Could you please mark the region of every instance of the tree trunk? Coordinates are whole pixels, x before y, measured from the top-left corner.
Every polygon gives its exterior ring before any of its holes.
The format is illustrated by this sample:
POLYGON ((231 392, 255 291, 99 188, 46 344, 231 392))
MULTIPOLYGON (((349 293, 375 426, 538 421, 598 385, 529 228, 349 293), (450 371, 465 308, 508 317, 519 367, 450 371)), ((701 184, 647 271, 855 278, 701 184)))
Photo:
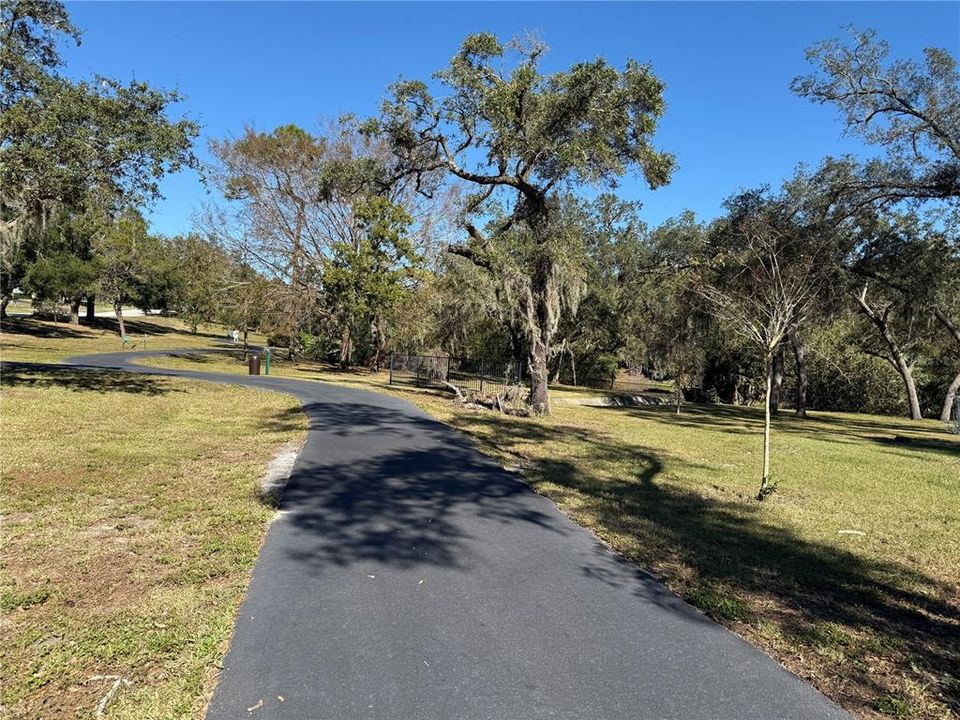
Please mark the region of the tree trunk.
POLYGON ((945 423, 950 422, 952 408, 956 398, 958 391, 960 391, 960 374, 959 372, 948 388, 944 401, 940 416, 940 420, 945 423))
POLYGON ((787 336, 792 347, 795 363, 796 384, 797 382, 795 412, 797 417, 806 418, 808 380, 807 370, 805 360, 805 348, 795 330, 791 330, 787 336))
POLYGON ((87 298, 86 303, 86 320, 90 321, 92 322, 95 318, 95 296, 92 295, 87 298))
MULTIPOLYGON (((946 394, 940 417, 942 422, 950 422, 952 407, 958 392, 960 392, 960 372, 949 386, 946 394)), ((954 338, 960 343, 960 327, 938 307, 934 305, 933 310, 935 316, 954 338)))
POLYGON ((7 319, 8 317, 7 308, 10 301, 10 296, 3 296, 0 300, 0 319, 7 319))
POLYGON ((917 420, 922 419, 918 396, 910 365, 904 356, 889 327, 886 311, 882 314, 876 312, 865 300, 866 289, 864 289, 863 294, 856 296, 861 309, 879 330, 887 345, 890 353, 890 361, 901 376, 905 387, 911 420, 917 420))
POLYGON ((351 331, 349 325, 345 325, 341 331, 341 342, 339 364, 341 370, 348 370, 351 364, 352 344, 351 331))
POLYGON ((960 329, 939 307, 934 306, 933 311, 935 316, 947 329, 950 334, 955 338, 958 343, 960 343, 960 329))
POLYGON ((556 284, 556 268, 552 261, 545 259, 540 262, 531 277, 530 287, 522 302, 529 335, 530 403, 532 412, 539 415, 549 415, 551 411, 549 399, 549 373, 548 362, 551 355, 551 345, 558 328, 560 318, 555 296, 558 291, 556 284))
POLYGON ((564 355, 569 354, 572 362, 572 350, 570 350, 567 339, 565 338, 555 353, 557 358, 556 366, 551 379, 551 384, 557 384, 561 382, 561 375, 564 355))
POLYGON ((122 306, 120 302, 116 302, 114 305, 115 313, 118 323, 118 328, 121 339, 126 339, 126 333, 124 320, 122 312, 122 306))
POLYGON ((773 357, 772 380, 770 391, 770 408, 772 414, 778 414, 780 401, 781 400, 785 361, 784 354, 784 349, 782 343, 777 349, 773 357))
POLYGON ((772 392, 774 369, 774 364, 772 355, 768 355, 765 362, 766 370, 766 394, 763 451, 763 473, 761 482, 757 497, 757 501, 762 501, 767 495, 770 476, 770 447, 771 425, 771 410, 772 392))
POLYGON ((374 350, 371 362, 371 369, 375 372, 379 372, 385 347, 385 336, 383 332, 384 321, 381 317, 374 316, 371 320, 371 333, 373 340, 373 346, 374 350))
POLYGON ((79 325, 79 314, 81 302, 81 298, 75 298, 70 300, 70 318, 69 323, 75 325, 79 325))
POLYGON ((547 363, 548 349, 546 345, 540 337, 535 337, 531 344, 529 361, 530 379, 530 393, 529 402, 534 413, 541 415, 549 415, 550 409, 548 386, 548 367, 547 363))
POLYGON ((920 408, 918 395, 912 373, 912 367, 905 362, 902 355, 898 355, 895 359, 895 364, 903 379, 908 401, 910 416, 911 420, 918 420, 922 419, 922 413, 920 408))
POLYGON ((522 368, 528 361, 526 352, 523 332, 518 323, 512 320, 506 323, 510 337, 513 362, 517 371, 517 380, 519 383, 522 373, 522 368))

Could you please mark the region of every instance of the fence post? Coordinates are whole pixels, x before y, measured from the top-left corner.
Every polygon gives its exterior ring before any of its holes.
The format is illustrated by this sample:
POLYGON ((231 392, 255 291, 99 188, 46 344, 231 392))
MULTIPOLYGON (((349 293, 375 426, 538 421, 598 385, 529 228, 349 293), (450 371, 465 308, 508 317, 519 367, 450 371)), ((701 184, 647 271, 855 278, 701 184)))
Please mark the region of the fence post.
POLYGON ((421 367, 420 356, 414 356, 418 358, 417 359, 415 365, 416 369, 415 380, 415 387, 420 387, 420 371, 421 367))
POLYGON ((451 359, 449 355, 446 357, 447 362, 446 369, 445 382, 449 383, 451 382, 450 375, 450 365, 451 359))
POLYGON ((391 351, 390 355, 389 378, 389 383, 387 384, 393 385, 394 357, 394 352, 391 351))
POLYGON ((484 386, 484 362, 480 361, 479 365, 480 373, 479 391, 482 395, 484 386))

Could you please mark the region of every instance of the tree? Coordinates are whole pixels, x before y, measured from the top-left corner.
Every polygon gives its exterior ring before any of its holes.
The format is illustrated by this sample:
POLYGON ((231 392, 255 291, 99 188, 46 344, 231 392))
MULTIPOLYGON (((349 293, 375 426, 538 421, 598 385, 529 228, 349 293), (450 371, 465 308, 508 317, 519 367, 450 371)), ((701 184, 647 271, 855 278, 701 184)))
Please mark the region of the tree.
POLYGON ((655 150, 650 142, 664 108, 663 86, 648 67, 630 60, 621 71, 601 59, 575 64, 568 71, 545 75, 538 68, 546 46, 536 41, 516 41, 505 45, 488 32, 468 36, 448 67, 436 74, 442 94, 435 97, 423 81, 399 81, 384 102, 380 118, 366 126, 388 139, 399 160, 399 174, 419 179, 427 172, 442 171, 476 189, 465 204, 463 226, 469 239, 464 243, 450 245, 447 249, 494 273, 514 273, 514 299, 526 339, 531 387, 529 401, 536 412, 549 413, 548 361, 563 312, 573 310, 576 281, 562 275, 569 248, 563 241, 560 195, 579 183, 612 184, 616 178, 638 167, 652 189, 668 182, 674 158, 655 150), (523 260, 506 269, 496 265, 506 247, 523 248, 523 260), (481 230, 476 218, 495 218, 481 230))
POLYGON ((877 330, 883 341, 882 350, 865 349, 889 362, 903 378, 911 419, 921 419, 922 411, 919 395, 913 376, 913 367, 931 344, 936 322, 947 332, 951 343, 960 339, 955 332, 956 324, 951 315, 956 312, 955 288, 960 272, 960 249, 956 244, 956 238, 936 228, 935 223, 925 221, 914 212, 900 213, 889 211, 882 215, 862 215, 857 226, 857 239, 843 265, 853 277, 852 288, 859 308, 877 330))
POLYGON ((126 340, 126 331, 122 310, 123 306, 137 299, 151 256, 158 251, 159 241, 148 234, 146 222, 138 212, 129 208, 108 225, 99 236, 95 244, 100 269, 98 294, 107 298, 113 306, 118 324, 118 333, 122 339, 126 340))
MULTIPOLYGON (((58 36, 64 35, 79 43, 80 33, 70 22, 66 11, 62 4, 54 2, 11 2, 0 5, 0 34, 3 38, 0 48, 0 264, 0 317, 6 317, 6 308, 13 291, 26 274, 28 267, 22 245, 25 235, 31 231, 15 204, 16 198, 5 181, 6 148, 16 140, 15 135, 8 125, 8 119, 18 104, 35 96, 61 63, 57 46, 58 36)), ((41 228, 33 228, 33 235, 43 232, 41 228)))
POLYGON ((23 288, 31 293, 36 301, 65 302, 70 305, 70 322, 77 323, 79 319, 79 309, 82 298, 92 292, 96 284, 99 267, 92 255, 89 235, 86 231, 83 220, 61 209, 43 229, 36 227, 30 229, 21 248, 24 269, 22 280, 23 288))
POLYGON ((685 389, 691 387, 706 366, 705 347, 709 331, 709 317, 704 311, 701 299, 689 281, 691 261, 703 253, 706 236, 703 226, 696 222, 693 213, 688 211, 654 229, 649 239, 656 262, 656 272, 646 274, 646 291, 647 305, 642 320, 648 355, 673 378, 677 414, 680 414, 685 389))
POLYGON ((117 214, 127 207, 149 204, 160 196, 159 183, 164 174, 199 164, 192 152, 192 141, 198 134, 198 126, 188 119, 172 120, 167 116, 171 106, 183 99, 178 93, 154 89, 144 82, 125 83, 99 76, 90 81, 73 82, 59 75, 58 40, 64 35, 78 41, 79 36, 61 3, 45 0, 13 0, 3 4, 1 33, 4 38, 0 69, 3 97, 0 115, 0 276, 0 310, 4 309, 11 293, 28 269, 15 262, 23 241, 35 226, 42 233, 53 214, 62 208, 74 213, 117 214))
POLYGON ((822 272, 824 249, 818 245, 816 237, 812 237, 792 222, 792 214, 781 203, 764 197, 762 193, 746 193, 727 202, 731 214, 713 230, 706 256, 697 263, 691 276, 694 290, 708 302, 717 318, 753 345, 762 357, 766 382, 763 455, 763 471, 757 499, 762 501, 770 491, 770 454, 772 395, 775 355, 791 329, 801 324, 825 276, 822 272))
POLYGON ((558 332, 557 374, 568 357, 569 376, 573 382, 598 383, 601 379, 608 383, 619 365, 640 366, 647 359, 646 332, 650 307, 648 282, 651 268, 655 263, 646 226, 641 220, 639 203, 620 200, 611 193, 603 193, 589 203, 582 203, 577 216, 570 219, 576 222, 574 234, 583 236, 585 243, 583 250, 586 264, 584 295, 575 317, 567 314, 558 332))
POLYGON ((340 366, 344 369, 351 364, 353 345, 356 336, 366 330, 372 350, 369 364, 374 369, 379 369, 386 344, 388 330, 386 323, 388 313, 401 301, 410 283, 416 279, 421 258, 407 234, 412 219, 400 205, 394 204, 382 196, 372 196, 355 203, 357 230, 348 241, 334 242, 323 275, 324 293, 342 329, 340 366))
MULTIPOLYGON (((940 420, 944 422, 949 422, 953 405, 960 390, 960 370, 950 382, 945 393, 940 414, 940 420)), ((960 346, 960 326, 945 312, 940 307, 935 306, 934 311, 936 317, 960 346)), ((954 282, 954 292, 960 290, 956 282, 954 282)), ((957 295, 954 296, 956 302, 957 295)))
POLYGON ((178 316, 188 324, 192 333, 196 333, 200 324, 217 321, 222 313, 222 297, 229 282, 231 260, 220 247, 197 234, 192 233, 186 236, 176 237, 169 241, 169 254, 176 262, 178 281, 172 305, 178 316))
MULTIPOLYGON (((818 72, 792 81, 794 91, 819 103, 832 103, 842 111, 847 130, 884 149, 886 156, 860 165, 848 159, 825 161, 820 173, 833 188, 831 194, 840 201, 839 218, 866 208, 885 208, 905 201, 914 206, 943 204, 954 207, 954 216, 940 214, 940 224, 955 223, 960 196, 960 76, 956 59, 944 48, 925 48, 923 64, 907 60, 887 61, 889 47, 872 32, 851 30, 851 43, 832 38, 809 49, 808 58, 818 66, 818 72)), ((909 304, 911 316, 921 311, 918 295, 938 294, 929 277, 921 279, 913 269, 939 262, 943 254, 921 259, 918 252, 931 245, 917 237, 910 248, 901 246, 902 256, 894 280, 888 265, 886 277, 874 276, 901 301, 909 304)), ((919 417, 919 402, 908 364, 892 333, 888 315, 895 303, 887 302, 881 311, 868 305, 865 286, 857 296, 858 305, 884 337, 889 350, 887 356, 903 376, 912 417, 919 417)), ((943 292, 937 297, 925 299, 928 307, 950 336, 956 338, 956 324, 943 307, 943 292)), ((945 401, 960 387, 960 372, 947 390, 945 401)), ((935 227, 937 222, 927 222, 927 228, 935 227)))
POLYGON ((842 192, 855 195, 860 203, 960 198, 960 76, 956 60, 945 48, 926 48, 924 64, 906 60, 887 62, 889 47, 871 31, 859 31, 850 28, 851 43, 834 38, 820 43, 807 50, 807 58, 818 66, 816 73, 795 78, 791 86, 795 93, 817 102, 835 104, 843 114, 847 130, 884 149, 885 157, 857 168, 851 163, 828 161, 826 169, 836 176, 842 192))
POLYGON ((266 327, 269 313, 277 309, 271 300, 277 285, 258 272, 240 255, 230 253, 216 298, 218 306, 217 319, 229 326, 238 328, 242 335, 244 347, 248 345, 248 337, 251 330, 266 327))
MULTIPOLYGON (((361 135, 349 121, 328 126, 326 136, 315 136, 296 126, 283 126, 268 134, 249 130, 238 140, 213 143, 218 162, 212 177, 227 199, 221 207, 210 208, 204 225, 207 232, 225 247, 243 255, 275 283, 270 303, 285 307, 277 331, 293 344, 301 330, 323 326, 337 333, 341 365, 350 363, 357 328, 352 326, 354 300, 346 297, 331 303, 330 292, 335 285, 345 291, 353 285, 326 282, 325 272, 337 268, 356 267, 355 258, 348 261, 344 249, 368 247, 369 218, 362 216, 378 199, 406 213, 411 232, 404 232, 404 243, 410 242, 410 252, 401 252, 408 260, 424 255, 433 233, 433 209, 415 201, 412 180, 387 178, 392 159, 382 142, 361 135)), ((370 338, 383 337, 382 328, 370 338)))

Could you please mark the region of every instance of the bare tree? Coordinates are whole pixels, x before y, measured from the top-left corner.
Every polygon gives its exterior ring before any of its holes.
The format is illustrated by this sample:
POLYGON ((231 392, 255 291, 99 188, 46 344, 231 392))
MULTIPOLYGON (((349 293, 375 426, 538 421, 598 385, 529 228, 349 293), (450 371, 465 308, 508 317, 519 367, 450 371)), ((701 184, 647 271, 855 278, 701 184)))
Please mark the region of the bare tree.
MULTIPOLYGON (((420 177, 420 188, 414 188, 414 178, 397 177, 391 167, 394 157, 381 141, 361 135, 350 120, 327 124, 317 136, 295 126, 283 126, 267 134, 248 129, 241 138, 214 142, 211 147, 218 161, 211 178, 223 195, 224 202, 206 209, 200 222, 206 232, 225 247, 246 256, 254 267, 272 280, 268 316, 278 319, 277 332, 293 341, 299 330, 320 324, 337 334, 341 366, 352 363, 356 329, 349 307, 357 306, 357 298, 331 297, 331 287, 325 282, 333 257, 348 250, 359 255, 370 230, 357 210, 375 196, 404 208, 411 216, 411 238, 418 256, 428 255, 443 224, 437 209, 446 206, 417 192, 429 186, 430 177, 420 177)), ((376 326, 376 338, 382 346, 384 328, 376 326)))
POLYGON ((783 224, 775 206, 751 209, 719 230, 717 234, 720 247, 709 263, 694 273, 694 288, 707 302, 718 319, 753 344, 761 354, 764 362, 766 382, 762 478, 757 497, 761 501, 771 492, 770 477, 771 406, 773 395, 774 357, 793 329, 802 323, 823 278, 820 254, 816 241, 796 228, 783 224))

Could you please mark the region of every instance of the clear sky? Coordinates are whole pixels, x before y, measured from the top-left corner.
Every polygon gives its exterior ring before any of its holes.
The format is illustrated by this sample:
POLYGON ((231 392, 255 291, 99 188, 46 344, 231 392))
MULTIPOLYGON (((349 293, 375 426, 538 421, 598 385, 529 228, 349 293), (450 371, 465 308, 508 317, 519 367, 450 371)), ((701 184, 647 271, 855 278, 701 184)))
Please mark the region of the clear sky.
MULTIPOLYGON (((960 2, 757 3, 320 3, 70 2, 67 9, 84 33, 82 46, 65 51, 68 73, 77 77, 98 73, 124 80, 135 78, 187 94, 181 109, 203 126, 198 152, 205 159, 207 139, 238 135, 246 124, 265 131, 290 122, 315 130, 320 119, 350 111, 362 116, 375 113, 385 88, 400 76, 426 79, 449 60, 466 34, 487 29, 504 38, 535 30, 551 48, 543 67, 547 71, 566 68, 573 62, 603 56, 620 67, 630 57, 649 63, 666 83, 667 109, 655 142, 678 156, 679 168, 670 186, 651 192, 635 179, 624 179, 619 194, 643 202, 646 220, 653 225, 689 207, 705 220, 716 215, 724 198, 739 188, 778 183, 801 161, 814 164, 825 155, 865 151, 856 140, 844 137, 836 111, 793 96, 788 87, 791 78, 808 70, 803 50, 818 40, 841 34, 847 25, 874 29, 891 44, 892 56, 920 58, 923 47, 940 46, 960 55, 960 2)), ((190 230, 192 212, 207 194, 194 173, 186 172, 163 181, 164 199, 149 214, 154 229, 169 235, 190 230)))

